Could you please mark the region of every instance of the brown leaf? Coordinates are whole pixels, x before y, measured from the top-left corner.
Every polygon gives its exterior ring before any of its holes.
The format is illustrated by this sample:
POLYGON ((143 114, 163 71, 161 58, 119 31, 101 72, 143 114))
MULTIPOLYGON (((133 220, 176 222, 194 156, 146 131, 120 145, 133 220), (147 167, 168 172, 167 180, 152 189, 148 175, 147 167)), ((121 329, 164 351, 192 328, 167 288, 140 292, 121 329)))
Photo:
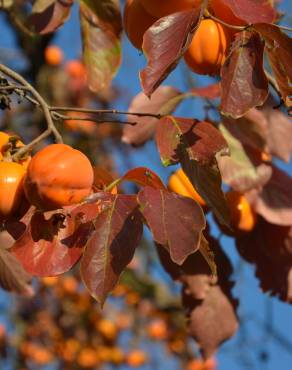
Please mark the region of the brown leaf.
MULTIPOLYGON (((174 98, 181 96, 181 92, 176 88, 169 86, 160 86, 153 94, 150 99, 146 97, 144 93, 141 92, 133 98, 133 99, 128 110, 130 112, 159 114, 171 114, 176 108, 180 101, 174 98)), ((127 125, 124 126, 123 131, 122 141, 128 144, 139 145, 152 138, 155 132, 158 120, 156 118, 148 117, 139 117, 130 115, 126 118, 130 122, 136 122, 135 126, 127 125)))
POLYGON ((230 156, 218 157, 218 164, 223 181, 237 191, 243 193, 254 188, 259 188, 268 182, 272 174, 272 170, 270 166, 262 164, 255 166, 249 158, 241 142, 234 137, 228 129, 224 125, 220 125, 220 129, 225 138, 228 143, 230 151, 230 156))
POLYGON ((254 230, 241 236, 236 242, 237 247, 241 255, 249 262, 255 264, 256 268, 256 275, 260 281, 260 285, 263 291, 275 296, 284 301, 292 303, 292 226, 280 226, 268 223, 265 219, 260 218, 254 230))
POLYGON ((138 201, 140 205, 141 212, 146 220, 147 224, 151 231, 155 242, 163 246, 169 251, 172 261, 180 265, 184 262, 189 255, 199 249, 202 233, 206 225, 204 215, 200 206, 192 199, 181 196, 177 194, 168 192, 162 190, 146 187, 138 193, 138 201))
POLYGON ((69 18, 71 10, 71 6, 73 5, 73 0, 56 0, 47 2, 42 1, 42 5, 39 0, 34 6, 33 11, 28 20, 28 24, 31 29, 35 32, 41 34, 45 34, 50 33, 56 31, 59 27, 63 25, 65 21, 69 18))
POLYGON ((0 286, 4 289, 8 291, 29 296, 33 295, 33 289, 30 285, 31 277, 23 268, 19 262, 10 252, 3 248, 0 248, 0 286))
POLYGON ((203 98, 211 99, 215 99, 220 97, 220 85, 219 83, 215 83, 215 84, 208 85, 203 87, 196 87, 191 89, 190 92, 193 96, 197 96, 203 98))
POLYGON ((238 322, 233 304, 229 296, 225 294, 219 285, 211 286, 206 298, 202 301, 197 301, 193 302, 193 306, 190 305, 189 320, 189 334, 197 341, 204 359, 212 357, 222 343, 234 335, 238 328, 238 322))
POLYGON ((222 76, 221 88, 222 92, 220 109, 222 114, 236 118, 243 116, 251 108, 262 105, 265 101, 268 95, 268 81, 263 69, 263 51, 264 47, 258 34, 245 31, 238 33, 232 49, 221 70, 221 78, 222 76))
POLYGON ((285 172, 273 166, 272 176, 267 184, 259 191, 255 190, 250 192, 249 196, 252 201, 255 211, 265 218, 268 222, 283 226, 286 225, 292 225, 292 178, 285 172))
POLYGON ((143 227, 140 214, 137 209, 138 205, 135 197, 127 195, 114 195, 112 204, 100 214, 94 222, 94 231, 86 246, 81 262, 81 275, 85 285, 91 294, 102 306, 107 296, 117 283, 121 273, 130 262, 139 243, 142 235, 143 227))
POLYGON ((149 28, 144 35, 143 42, 143 50, 147 59, 147 65, 145 69, 140 72, 140 76, 142 88, 145 94, 149 97, 176 66, 190 44, 192 37, 198 25, 203 13, 203 9, 197 8, 193 10, 176 13, 160 19, 149 28))
POLYGON ((156 134, 156 140, 162 162, 165 166, 177 163, 179 161, 182 165, 183 169, 198 192, 207 203, 213 210, 220 221, 228 225, 229 221, 229 213, 221 187, 221 176, 218 167, 216 158, 221 155, 228 154, 228 146, 226 141, 220 132, 211 123, 203 121, 174 117, 165 117, 159 121, 156 134))
POLYGON ((96 14, 88 7, 81 2, 80 11, 80 19, 83 47, 83 58, 86 68, 89 87, 92 91, 96 92, 109 87, 121 64, 121 55, 120 34, 121 28, 116 25, 121 23, 121 17, 117 8, 113 15, 115 22, 110 22, 103 20, 103 13, 96 14))
POLYGON ((291 100, 289 97, 292 93, 292 68, 291 64, 292 54, 292 39, 286 34, 280 30, 277 26, 272 24, 258 23, 253 26, 254 29, 261 34, 264 39, 266 43, 266 49, 272 69, 279 87, 283 100, 287 106, 291 106, 291 100))

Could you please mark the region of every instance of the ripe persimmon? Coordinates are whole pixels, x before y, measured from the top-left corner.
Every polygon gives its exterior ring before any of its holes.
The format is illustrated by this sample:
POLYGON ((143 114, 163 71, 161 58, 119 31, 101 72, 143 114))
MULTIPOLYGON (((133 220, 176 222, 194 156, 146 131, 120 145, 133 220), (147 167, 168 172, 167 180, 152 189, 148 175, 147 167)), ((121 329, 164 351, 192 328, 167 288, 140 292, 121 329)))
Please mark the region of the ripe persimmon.
POLYGON ((158 18, 160 18, 171 14, 177 12, 185 10, 189 10, 193 8, 197 7, 201 4, 202 0, 159 0, 161 1, 153 0, 140 0, 141 3, 148 13, 149 13, 158 18))
POLYGON ((230 42, 231 36, 227 28, 222 25, 221 24, 210 19, 203 19, 195 33, 189 48, 184 56, 185 61, 192 71, 199 74, 206 75, 215 75, 219 73, 222 65, 224 64, 230 42))
POLYGON ((84 65, 80 60, 75 59, 68 61, 65 65, 65 70, 68 74, 71 77, 76 78, 80 78, 85 79, 86 77, 86 69, 84 65))
POLYGON ((56 66, 61 64, 63 60, 63 52, 60 47, 59 47, 55 45, 49 45, 45 50, 44 57, 45 55, 45 60, 47 64, 52 66, 56 66))
POLYGON ((249 232, 254 228, 257 219, 256 214, 252 208, 250 204, 244 195, 238 192, 234 191, 230 191, 226 193, 226 199, 230 210, 231 224, 232 228, 236 231, 249 232))
POLYGON ((95 349, 88 347, 82 348, 77 358, 77 363, 83 368, 91 368, 95 367, 98 363, 99 361, 97 352, 95 349))
POLYGON ((156 319, 150 323, 147 331, 150 338, 157 340, 164 340, 167 338, 168 334, 168 330, 167 325, 165 321, 161 319, 156 319))
POLYGON ((210 0, 209 3, 209 7, 214 16, 228 24, 233 25, 242 26, 246 24, 246 22, 235 16, 231 9, 222 2, 222 0, 210 0))
POLYGON ((127 354, 127 358, 126 358, 128 366, 133 367, 139 367, 143 365, 147 362, 147 355, 143 350, 137 349, 135 350, 133 350, 127 354))
POLYGON ((12 214, 16 211, 21 201, 23 194, 23 182, 25 174, 25 169, 20 163, 12 162, 0 161, 0 215, 6 217, 12 214))
POLYGON ((96 328, 99 333, 105 338, 109 340, 113 340, 116 338, 118 331, 116 324, 112 321, 108 319, 105 318, 100 320, 96 323, 96 328))
POLYGON ((199 195, 197 191, 193 186, 189 179, 182 169, 180 168, 174 173, 169 177, 168 188, 172 191, 184 196, 189 197, 193 199, 202 206, 206 206, 206 203, 203 198, 199 195))
POLYGON ((59 208, 63 206, 74 204, 80 202, 91 193, 94 177, 93 169, 87 157, 81 152, 65 144, 52 144, 39 151, 31 160, 28 167, 24 182, 24 188, 26 196, 30 203, 43 210, 50 210, 59 208))
POLYGON ((130 41, 134 47, 140 50, 142 49, 143 37, 144 34, 151 25, 155 23, 158 18, 153 16, 147 12, 141 4, 141 0, 127 0, 125 7, 124 14, 124 25, 126 33, 130 41))

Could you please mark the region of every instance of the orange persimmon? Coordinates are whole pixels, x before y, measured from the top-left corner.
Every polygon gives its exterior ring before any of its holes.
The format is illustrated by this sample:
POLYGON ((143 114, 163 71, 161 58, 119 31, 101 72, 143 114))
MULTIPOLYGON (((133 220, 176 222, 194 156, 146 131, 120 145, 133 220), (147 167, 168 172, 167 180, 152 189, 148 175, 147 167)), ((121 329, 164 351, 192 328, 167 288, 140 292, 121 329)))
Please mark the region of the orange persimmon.
POLYGON ((59 47, 55 45, 49 45, 45 50, 44 57, 45 55, 45 60, 47 64, 52 66, 56 66, 61 64, 63 60, 63 52, 60 47, 59 47))
POLYGON ((0 215, 6 217, 12 214, 16 211, 21 201, 23 194, 23 182, 25 174, 25 169, 20 163, 12 162, 0 161, 0 215))
POLYGON ((143 350, 137 349, 135 350, 133 350, 127 354, 127 358, 126 359, 128 366, 133 367, 139 367, 143 365, 147 362, 147 355, 143 350))
POLYGON ((234 191, 230 191, 226 193, 226 199, 230 210, 231 224, 232 228, 236 231, 248 232, 252 230, 256 224, 257 216, 250 204, 244 195, 238 192, 234 191))
POLYGON ((197 7, 201 4, 202 0, 159 0, 161 1, 153 0, 140 0, 141 3, 148 13, 149 13, 158 18, 160 18, 171 14, 177 12, 185 10, 189 10, 193 8, 197 7))
POLYGON ((171 175, 169 179, 168 186, 169 190, 170 190, 184 196, 189 197, 193 199, 202 206, 206 206, 206 203, 203 198, 199 195, 197 191, 193 186, 189 179, 182 169, 181 168, 171 175))
POLYGON ((220 24, 210 19, 203 19, 195 33, 188 50, 185 54, 184 58, 187 64, 193 72, 204 75, 215 75, 219 73, 222 65, 224 64, 230 42, 231 36, 227 28, 220 24))
POLYGON ((24 188, 26 196, 30 203, 43 210, 50 210, 59 208, 63 206, 79 203, 91 193, 94 177, 93 169, 88 158, 81 152, 65 144, 52 144, 39 151, 31 160, 28 167, 24 182, 24 188))
POLYGON ((140 0, 127 0, 125 7, 124 14, 124 24, 126 33, 130 41, 134 47, 141 50, 142 49, 143 37, 144 34, 151 25, 155 23, 158 18, 154 17, 146 11, 142 5, 140 0))

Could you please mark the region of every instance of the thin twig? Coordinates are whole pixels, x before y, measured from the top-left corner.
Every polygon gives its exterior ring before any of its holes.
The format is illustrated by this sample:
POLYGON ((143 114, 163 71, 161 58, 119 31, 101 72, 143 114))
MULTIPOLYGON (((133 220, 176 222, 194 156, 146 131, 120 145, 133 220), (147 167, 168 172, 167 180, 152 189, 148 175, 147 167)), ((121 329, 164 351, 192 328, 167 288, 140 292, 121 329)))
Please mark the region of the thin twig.
POLYGON ((39 104, 39 105, 43 111, 47 124, 48 130, 55 136, 56 142, 62 143, 63 142, 62 138, 60 134, 54 125, 50 110, 48 105, 39 93, 35 90, 31 84, 30 84, 20 75, 6 66, 2 64, 0 64, 0 72, 4 73, 6 76, 21 84, 25 89, 31 93, 33 97, 39 104))
POLYGON ((56 112, 52 112, 53 118, 57 120, 66 120, 83 121, 92 122, 100 124, 105 123, 115 123, 124 124, 135 125, 138 123, 136 122, 125 121, 110 119, 106 119, 108 118, 102 119, 97 119, 93 117, 89 117, 71 116, 63 115, 56 112))
POLYGON ((131 112, 120 111, 116 109, 112 109, 102 110, 94 109, 70 107, 64 107, 50 106, 48 110, 56 112, 63 111, 82 112, 82 113, 103 114, 111 114, 130 115, 140 117, 151 117, 159 119, 161 119, 163 115, 152 113, 131 112))
POLYGON ((208 18, 212 19, 217 22, 229 28, 235 29, 239 31, 244 31, 247 27, 248 29, 249 25, 243 26, 238 26, 229 24, 218 18, 210 13, 209 12, 207 9, 205 12, 205 17, 208 18))
POLYGON ((49 128, 46 130, 36 138, 28 144, 24 146, 17 150, 17 152, 13 155, 12 159, 17 161, 19 159, 32 149, 38 143, 46 138, 51 135, 52 131, 49 128))

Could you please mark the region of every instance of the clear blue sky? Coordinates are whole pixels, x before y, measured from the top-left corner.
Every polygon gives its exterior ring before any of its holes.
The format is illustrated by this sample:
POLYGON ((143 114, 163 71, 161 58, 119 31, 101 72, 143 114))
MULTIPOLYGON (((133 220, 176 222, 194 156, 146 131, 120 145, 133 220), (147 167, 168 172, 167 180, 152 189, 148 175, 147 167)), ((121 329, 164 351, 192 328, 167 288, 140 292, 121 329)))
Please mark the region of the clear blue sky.
MULTIPOLYGON (((230 238, 223 238, 223 247, 232 261, 235 270, 234 275, 236 282, 234 293, 240 300, 239 315, 242 320, 242 326, 235 338, 225 344, 219 352, 218 356, 219 362, 219 370, 261 370, 292 369, 292 307, 277 300, 262 294, 259 289, 258 282, 254 277, 253 267, 241 261, 230 238), (265 352, 269 357, 263 362, 265 352)), ((114 83, 120 86, 123 92, 123 97, 114 106, 119 109, 126 110, 132 96, 140 91, 138 72, 145 64, 145 59, 130 44, 124 37, 123 46, 124 54, 122 67, 114 83)), ((77 24, 78 18, 76 7, 71 18, 54 39, 54 43, 60 44, 65 51, 66 58, 70 59, 80 55, 81 51, 80 37, 77 24)), ((146 166, 159 173, 165 181, 172 169, 164 169, 161 164, 154 144, 150 142, 140 149, 130 150, 130 161, 133 166, 146 166)), ((203 115, 201 102, 197 100, 185 102, 176 113, 183 116, 193 116, 199 119, 203 115)), ((0 48, 7 48, 14 52, 14 41, 3 22, 4 18, 0 17, 0 25, 1 33, 0 48)), ((169 84, 185 90, 184 68, 182 64, 167 80, 164 84, 169 84)), ((7 307, 7 294, 0 294, 0 313, 3 321, 7 307)), ((280 8, 291 15, 292 5, 291 0, 284 0, 280 8)), ((122 172, 127 171, 127 165, 116 152, 116 158, 118 163, 117 167, 122 172)), ((283 23, 291 25, 291 18, 285 16, 283 23)), ((292 175, 292 168, 291 163, 284 168, 292 175)), ((200 78, 199 82, 208 83, 207 78, 200 78)), ((173 370, 179 370, 174 365, 173 370)))

